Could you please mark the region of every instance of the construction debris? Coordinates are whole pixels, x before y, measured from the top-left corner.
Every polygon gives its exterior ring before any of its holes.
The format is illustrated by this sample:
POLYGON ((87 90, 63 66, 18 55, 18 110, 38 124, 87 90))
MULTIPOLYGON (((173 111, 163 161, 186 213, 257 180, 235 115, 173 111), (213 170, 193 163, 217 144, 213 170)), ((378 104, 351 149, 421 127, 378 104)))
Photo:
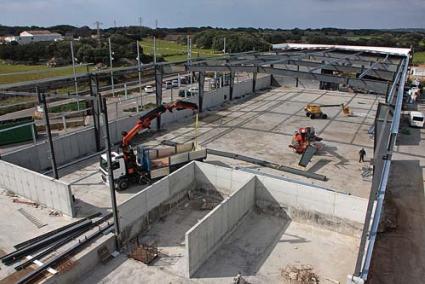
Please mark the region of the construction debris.
POLYGON ((233 284, 251 284, 243 278, 240 272, 238 272, 238 273, 233 279, 233 284))
POLYGON ((313 272, 313 268, 309 265, 288 265, 283 269, 281 271, 281 275, 288 283, 295 284, 318 284, 319 282, 319 278, 317 274, 313 272))
POLYGON ((155 244, 151 245, 142 244, 138 246, 129 254, 129 257, 142 262, 146 264, 150 264, 153 260, 157 258, 159 254, 157 246, 155 244))
POLYGON ((16 198, 14 198, 13 201, 13 203, 16 203, 29 205, 34 206, 36 208, 38 208, 39 204, 34 202, 26 201, 16 198))

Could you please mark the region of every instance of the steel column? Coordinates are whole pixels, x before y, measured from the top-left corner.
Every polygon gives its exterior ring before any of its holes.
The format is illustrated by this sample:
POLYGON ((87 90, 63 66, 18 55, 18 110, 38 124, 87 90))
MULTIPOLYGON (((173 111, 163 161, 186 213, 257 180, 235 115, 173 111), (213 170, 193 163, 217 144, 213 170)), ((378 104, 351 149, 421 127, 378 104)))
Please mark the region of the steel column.
POLYGON ((106 101, 106 98, 101 98, 101 107, 104 119, 105 133, 106 154, 107 158, 108 168, 108 177, 111 199, 114 223, 115 234, 116 238, 116 245, 118 249, 120 246, 118 238, 120 234, 120 229, 119 224, 117 204, 116 198, 115 185, 112 167, 111 146, 109 127, 108 118, 108 113, 106 101))
POLYGON ((94 131, 96 147, 96 150, 99 151, 101 150, 100 135, 100 112, 98 100, 97 98, 98 94, 99 85, 97 75, 89 74, 90 82, 90 96, 92 97, 91 106, 92 118, 93 116, 94 131))
POLYGON ((55 154, 53 142, 51 133, 50 120, 49 122, 48 108, 45 94, 42 94, 41 99, 42 101, 44 114, 46 131, 47 134, 50 151, 50 157, 52 166, 53 174, 55 179, 59 179, 59 177, 57 167, 55 154))
POLYGON ((205 73, 203 72, 198 72, 198 102, 199 112, 201 113, 203 110, 203 105, 204 89, 205 77, 205 73))
POLYGON ((257 76, 257 72, 253 72, 252 88, 252 93, 255 94, 256 92, 256 88, 257 76))
POLYGON ((234 84, 235 72, 233 71, 231 71, 230 74, 229 91, 229 100, 233 100, 234 84))
MULTIPOLYGON (((162 105, 162 87, 163 73, 163 69, 161 65, 155 65, 155 76, 156 96, 156 105, 158 106, 162 105)), ((160 130, 161 128, 161 116, 157 117, 157 129, 160 130)))

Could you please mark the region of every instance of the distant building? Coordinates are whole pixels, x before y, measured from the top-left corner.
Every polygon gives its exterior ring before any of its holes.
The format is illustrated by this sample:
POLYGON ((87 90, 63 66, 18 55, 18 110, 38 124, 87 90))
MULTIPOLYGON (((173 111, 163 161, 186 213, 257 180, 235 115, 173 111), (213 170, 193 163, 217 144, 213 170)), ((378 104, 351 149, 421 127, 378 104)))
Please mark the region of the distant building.
POLYGON ((11 42, 16 42, 19 44, 27 44, 35 42, 52 41, 58 41, 63 40, 63 36, 61 34, 57 33, 53 33, 47 30, 31 30, 29 31, 25 31, 21 32, 19 36, 9 36, 5 38, 5 41, 10 43, 11 42))

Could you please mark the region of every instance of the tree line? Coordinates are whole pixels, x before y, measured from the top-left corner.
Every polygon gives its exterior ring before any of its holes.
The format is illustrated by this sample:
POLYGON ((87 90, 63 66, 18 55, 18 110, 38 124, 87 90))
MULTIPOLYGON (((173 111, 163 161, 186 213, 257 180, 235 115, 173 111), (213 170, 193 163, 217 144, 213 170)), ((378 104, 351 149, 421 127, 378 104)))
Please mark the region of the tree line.
MULTIPOLYGON (((181 44, 186 45, 186 35, 192 35, 194 47, 211 49, 222 51, 224 47, 224 37, 226 41, 226 52, 265 51, 270 50, 272 44, 287 42, 302 43, 327 44, 355 45, 401 47, 413 47, 415 51, 425 51, 425 29, 405 30, 350 30, 330 28, 316 29, 294 29, 290 30, 278 29, 238 28, 229 29, 206 27, 161 28, 155 29, 135 26, 101 29, 101 41, 91 37, 96 34, 96 30, 88 27, 75 27, 67 25, 62 25, 47 28, 53 32, 57 32, 70 38, 80 38, 74 45, 75 54, 80 63, 100 63, 109 64, 109 54, 107 38, 111 38, 116 66, 134 64, 136 56, 136 40, 143 38, 155 36, 161 39, 167 39, 170 35, 181 44)), ((60 62, 71 64, 71 57, 69 45, 69 40, 60 42, 42 42, 25 45, 7 44, 0 45, 0 59, 7 60, 14 62, 35 64, 46 62, 53 57, 60 62)), ((17 34, 24 30, 43 29, 39 27, 8 27, 0 25, 0 35, 17 34)), ((142 59, 144 63, 153 61, 151 57, 143 54, 142 59)))

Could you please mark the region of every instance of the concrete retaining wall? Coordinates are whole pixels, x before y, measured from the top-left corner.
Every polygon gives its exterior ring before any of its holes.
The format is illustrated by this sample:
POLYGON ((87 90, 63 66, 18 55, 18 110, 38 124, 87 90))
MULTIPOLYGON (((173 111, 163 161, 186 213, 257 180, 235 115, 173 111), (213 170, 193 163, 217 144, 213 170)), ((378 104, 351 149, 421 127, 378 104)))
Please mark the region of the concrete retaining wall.
POLYGON ((196 271, 214 252, 233 231, 241 220, 250 210, 254 208, 255 200, 255 176, 243 186, 222 202, 188 231, 186 232, 185 237, 187 264, 187 277, 191 277, 196 271))
POLYGON ((239 189, 255 176, 254 175, 246 172, 236 171, 231 168, 227 168, 210 164, 198 162, 195 162, 195 178, 197 187, 206 190, 218 190, 222 193, 228 196, 234 192, 239 189))
POLYGON ((72 217, 74 216, 72 195, 71 194, 70 186, 63 182, 32 171, 5 161, 0 161, 0 187, 13 192, 40 204, 59 211, 67 215, 72 217))
POLYGON ((149 213, 155 209, 167 203, 174 203, 187 195, 187 191, 193 189, 194 185, 194 163, 190 163, 177 171, 162 179, 135 195, 130 199, 118 206, 118 214, 121 230, 122 232, 121 239, 124 243, 138 235, 142 230, 145 222, 149 221, 149 213))
POLYGON ((257 176, 256 197, 256 205, 261 208, 279 207, 284 209, 291 219, 302 222, 313 223, 326 227, 331 230, 349 234, 360 234, 363 226, 368 200, 359 197, 348 195, 311 186, 305 184, 295 183, 264 176, 257 176))

